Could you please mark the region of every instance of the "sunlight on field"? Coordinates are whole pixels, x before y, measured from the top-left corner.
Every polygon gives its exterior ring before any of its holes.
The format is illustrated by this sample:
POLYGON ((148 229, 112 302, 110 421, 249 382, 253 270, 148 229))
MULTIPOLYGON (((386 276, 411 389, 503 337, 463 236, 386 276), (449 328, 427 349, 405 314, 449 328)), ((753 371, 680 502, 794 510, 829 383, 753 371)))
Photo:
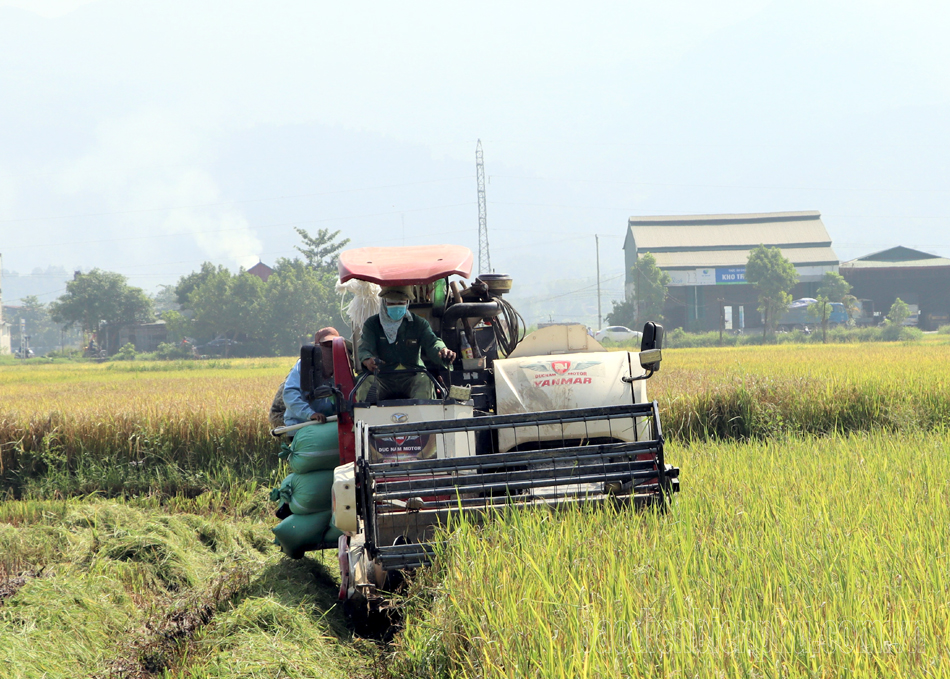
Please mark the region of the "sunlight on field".
POLYGON ((683 489, 667 514, 599 511, 553 515, 546 511, 511 513, 483 529, 467 526, 450 538, 444 560, 419 591, 399 648, 402 676, 563 677, 648 676, 687 677, 754 676, 920 676, 950 672, 950 586, 946 566, 950 553, 950 432, 904 437, 882 434, 669 447, 669 457, 682 467, 683 489))
POLYGON ((250 467, 266 465, 265 458, 273 452, 274 442, 270 436, 267 412, 273 395, 293 363, 293 358, 170 363, 149 362, 135 363, 29 365, 0 369, 0 476, 26 469, 28 478, 51 468, 70 468, 86 463, 114 466, 131 463, 140 466, 159 460, 186 469, 222 468, 242 462, 250 467))
MULTIPOLYGON (((689 677, 938 676, 950 673, 950 582, 946 577, 950 548, 950 346, 938 343, 666 349, 662 369, 647 385, 650 398, 659 400, 669 462, 681 467, 682 489, 667 514, 601 511, 513 513, 483 528, 464 526, 448 540, 442 563, 418 581, 389 668, 398 676, 561 677, 646 676, 689 677)), ((182 676, 305 676, 323 662, 338 668, 366 667, 372 653, 351 647, 339 616, 325 624, 335 585, 326 567, 282 560, 269 542, 273 508, 266 501, 267 488, 279 475, 275 440, 268 434, 267 407, 294 358, 171 363, 25 364, 0 367, 0 480, 8 500, 0 506, 0 676, 74 676, 129 661, 152 663, 146 651, 166 653, 182 676), (161 625, 175 623, 187 608, 215 615, 185 647, 163 647, 161 625), (52 634, 63 643, 46 649, 38 640, 52 634)))

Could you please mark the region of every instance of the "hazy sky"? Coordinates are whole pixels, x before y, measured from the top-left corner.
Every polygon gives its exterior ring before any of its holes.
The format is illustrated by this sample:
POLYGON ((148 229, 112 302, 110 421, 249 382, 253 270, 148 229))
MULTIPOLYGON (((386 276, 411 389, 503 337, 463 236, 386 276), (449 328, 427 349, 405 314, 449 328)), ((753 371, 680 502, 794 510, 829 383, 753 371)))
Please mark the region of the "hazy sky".
POLYGON ((356 246, 454 242, 477 249, 476 140, 481 137, 485 153, 491 257, 494 269, 511 273, 524 293, 549 287, 590 300, 598 233, 605 301, 621 296, 622 242, 629 215, 819 210, 841 260, 900 244, 950 257, 950 39, 950 5, 934 2, 767 1, 567 3, 563 2, 395 3, 0 0, 0 250, 5 268, 23 274, 52 265, 117 270, 148 290, 196 269, 205 259, 234 267, 294 256, 298 238, 291 227, 340 229, 356 246))

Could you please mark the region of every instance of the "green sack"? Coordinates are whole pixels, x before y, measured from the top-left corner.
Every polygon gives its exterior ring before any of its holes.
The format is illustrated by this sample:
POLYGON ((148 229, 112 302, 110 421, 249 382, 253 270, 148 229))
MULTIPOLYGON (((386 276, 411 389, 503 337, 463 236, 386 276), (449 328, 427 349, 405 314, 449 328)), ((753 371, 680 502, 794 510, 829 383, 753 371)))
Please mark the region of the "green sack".
POLYGON ((301 558, 304 552, 321 548, 327 543, 335 544, 341 533, 334 528, 329 528, 331 513, 326 511, 304 515, 292 515, 286 518, 272 530, 283 552, 293 558, 301 558))
POLYGON ((311 472, 304 474, 290 474, 284 481, 279 490, 280 500, 288 505, 292 513, 300 515, 309 514, 330 510, 332 506, 332 494, 333 470, 311 472))
POLYGON ((272 489, 269 497, 271 501, 280 503, 284 502, 283 497, 286 493, 289 498, 290 490, 289 485, 294 474, 290 474, 283 481, 280 486, 272 489))
POLYGON ((329 422, 324 424, 307 426, 297 431, 290 446, 290 451, 286 458, 292 470, 297 473, 304 473, 321 470, 331 470, 340 465, 338 430, 337 422, 329 422))

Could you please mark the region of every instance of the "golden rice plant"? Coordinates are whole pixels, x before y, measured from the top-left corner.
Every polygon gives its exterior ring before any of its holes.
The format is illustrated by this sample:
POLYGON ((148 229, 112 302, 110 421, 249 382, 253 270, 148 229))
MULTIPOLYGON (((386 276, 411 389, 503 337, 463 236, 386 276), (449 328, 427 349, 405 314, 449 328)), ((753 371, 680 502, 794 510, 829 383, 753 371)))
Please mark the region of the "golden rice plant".
POLYGON ((465 523, 449 536, 442 556, 410 601, 404 632, 393 655, 398 676, 517 677, 898 677, 950 675, 950 580, 946 564, 950 556, 950 431, 928 433, 779 438, 764 442, 670 445, 670 456, 682 467, 683 489, 666 513, 603 508, 577 512, 511 511, 481 527, 465 523))
POLYGON ((117 468, 145 469, 160 464, 182 469, 264 469, 273 466, 274 439, 270 436, 266 413, 277 386, 293 363, 291 358, 265 360, 216 362, 204 367, 155 370, 137 364, 81 364, 28 366, 21 368, 4 368, 0 375, 0 477, 9 483, 57 469, 73 470, 86 462, 117 468))

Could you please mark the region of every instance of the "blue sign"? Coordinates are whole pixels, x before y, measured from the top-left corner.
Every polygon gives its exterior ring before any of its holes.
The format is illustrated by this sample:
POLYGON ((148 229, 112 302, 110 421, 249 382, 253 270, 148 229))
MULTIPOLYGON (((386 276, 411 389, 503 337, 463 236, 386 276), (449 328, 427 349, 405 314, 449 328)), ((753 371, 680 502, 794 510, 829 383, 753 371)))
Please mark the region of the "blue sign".
POLYGON ((716 268, 716 284, 741 284, 746 283, 745 274, 745 267, 738 267, 734 268, 716 268))

